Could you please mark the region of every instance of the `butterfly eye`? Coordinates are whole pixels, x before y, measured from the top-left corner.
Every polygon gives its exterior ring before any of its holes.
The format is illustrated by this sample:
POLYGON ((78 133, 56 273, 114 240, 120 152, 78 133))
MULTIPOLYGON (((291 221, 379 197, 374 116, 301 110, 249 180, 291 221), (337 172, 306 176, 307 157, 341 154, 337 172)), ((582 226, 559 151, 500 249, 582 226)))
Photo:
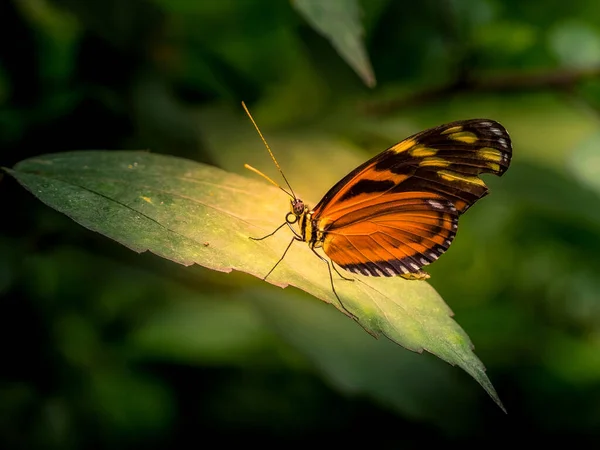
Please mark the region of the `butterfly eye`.
POLYGON ((286 221, 287 223, 292 224, 296 223, 298 219, 298 216, 291 212, 288 212, 286 216, 286 221))

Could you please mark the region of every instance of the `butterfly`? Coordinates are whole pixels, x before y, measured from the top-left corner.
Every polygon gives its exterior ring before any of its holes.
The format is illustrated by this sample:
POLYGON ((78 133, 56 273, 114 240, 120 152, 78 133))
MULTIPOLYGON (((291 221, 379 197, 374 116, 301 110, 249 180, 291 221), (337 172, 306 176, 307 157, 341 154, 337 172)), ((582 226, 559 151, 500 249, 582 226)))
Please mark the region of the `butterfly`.
POLYGON ((499 122, 488 119, 474 119, 452 122, 414 134, 373 157, 349 173, 331 188, 314 208, 310 208, 295 194, 246 106, 242 104, 288 187, 289 192, 256 169, 246 164, 247 168, 264 177, 291 197, 290 208, 283 224, 271 233, 255 240, 261 240, 271 236, 287 225, 293 233, 293 237, 280 259, 263 279, 268 277, 283 259, 294 241, 306 242, 313 253, 327 264, 333 292, 345 311, 354 317, 345 307, 337 294, 333 281, 332 268, 345 280, 335 265, 349 272, 366 276, 387 277, 399 276, 406 279, 423 280, 430 277, 422 268, 437 260, 450 246, 457 232, 459 217, 480 199, 488 194, 488 188, 479 175, 485 173, 502 176, 509 167, 512 155, 512 145, 508 132, 499 122), (321 249, 327 258, 318 253, 316 249, 321 249))

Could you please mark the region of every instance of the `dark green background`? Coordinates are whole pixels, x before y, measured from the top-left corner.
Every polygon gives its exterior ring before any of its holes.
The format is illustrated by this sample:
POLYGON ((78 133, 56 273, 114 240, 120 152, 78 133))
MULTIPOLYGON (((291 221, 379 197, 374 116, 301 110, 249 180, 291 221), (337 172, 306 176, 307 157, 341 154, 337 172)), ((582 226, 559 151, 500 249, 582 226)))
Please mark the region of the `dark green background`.
MULTIPOLYGON (((429 0, 414 2, 383 0, 361 2, 366 47, 378 84, 370 90, 335 51, 287 1, 112 0, 7 0, 0 2, 0 165, 8 167, 25 158, 51 152, 94 149, 145 149, 204 162, 242 173, 244 161, 275 174, 239 105, 246 100, 272 144, 294 186, 317 199, 341 173, 325 147, 320 161, 305 161, 302 149, 328 138, 332 152, 350 146, 367 158, 414 132, 448 121, 485 116, 499 121, 512 133, 514 152, 512 167, 502 179, 485 178, 493 192, 463 216, 455 244, 431 269, 431 283, 455 312, 455 318, 470 336, 509 414, 504 415, 473 380, 457 369, 449 370, 431 355, 413 355, 429 362, 417 363, 398 347, 389 366, 404 364, 394 400, 387 402, 339 384, 298 342, 310 342, 314 353, 327 346, 314 336, 336 337, 335 330, 319 335, 332 308, 289 289, 284 291, 242 274, 221 274, 195 267, 183 267, 149 254, 139 255, 80 226, 42 204, 7 175, 0 182, 1 222, 0 247, 0 443, 6 448, 175 448, 187 442, 272 446, 364 443, 377 448, 416 448, 428 444, 514 444, 524 434, 540 445, 563 437, 576 444, 600 439, 600 5, 596 0, 559 1, 429 0), (303 328, 289 328, 283 318, 268 316, 269 304, 257 302, 256 295, 291 305, 290 314, 301 319, 303 328)), ((348 369, 367 373, 375 366, 348 369)))

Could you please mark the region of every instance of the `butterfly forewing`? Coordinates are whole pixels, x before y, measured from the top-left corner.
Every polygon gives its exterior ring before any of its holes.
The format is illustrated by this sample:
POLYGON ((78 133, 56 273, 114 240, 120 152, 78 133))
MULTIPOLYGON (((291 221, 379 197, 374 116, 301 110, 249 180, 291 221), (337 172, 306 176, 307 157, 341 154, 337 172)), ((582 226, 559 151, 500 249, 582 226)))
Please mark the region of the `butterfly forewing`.
POLYGON ((324 252, 336 263, 350 271, 376 276, 389 276, 419 273, 421 268, 437 259, 450 245, 456 233, 458 217, 489 191, 479 175, 483 173, 503 174, 509 166, 512 154, 510 137, 502 125, 489 119, 475 119, 450 123, 418 133, 393 146, 360 166, 335 185, 312 210, 312 219, 321 233, 324 252))

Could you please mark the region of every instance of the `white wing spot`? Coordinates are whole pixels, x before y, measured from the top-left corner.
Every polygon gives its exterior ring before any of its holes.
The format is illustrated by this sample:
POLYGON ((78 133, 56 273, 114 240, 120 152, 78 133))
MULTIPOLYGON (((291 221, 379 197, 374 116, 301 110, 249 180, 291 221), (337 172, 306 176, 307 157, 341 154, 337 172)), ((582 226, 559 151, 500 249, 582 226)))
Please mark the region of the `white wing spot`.
POLYGON ((410 266, 415 270, 419 270, 419 266, 418 265, 414 263, 410 263, 410 266))
POLYGON ((420 260, 420 261, 423 265, 427 265, 428 263, 428 262, 425 258, 421 257, 420 260))
POLYGON ((503 138, 499 138, 498 141, 498 142, 501 146, 506 148, 508 145, 507 140, 503 138))
POLYGON ((503 133, 500 129, 496 128, 490 128, 490 132, 499 136, 502 136, 503 134, 503 133))
POLYGON ((438 255, 437 255, 433 252, 429 252, 430 259, 431 257, 433 260, 437 260, 438 259, 438 255))
MULTIPOLYGON (((480 122, 480 125, 486 127, 486 126, 490 126, 493 124, 490 122, 482 121, 484 122, 480 122)), ((492 130, 493 132, 493 129, 492 130)))
POLYGON ((427 204, 428 202, 433 208, 440 209, 444 209, 444 205, 441 203, 435 200, 427 200, 427 204))
POLYGON ((451 245, 452 241, 447 239, 446 241, 445 241, 448 246, 451 245))
POLYGON ((399 266, 398 264, 400 270, 405 274, 409 273, 408 269, 404 266, 399 264, 399 266))
POLYGON ((453 229, 457 229, 458 228, 458 224, 457 223, 453 223, 452 226, 453 229))

